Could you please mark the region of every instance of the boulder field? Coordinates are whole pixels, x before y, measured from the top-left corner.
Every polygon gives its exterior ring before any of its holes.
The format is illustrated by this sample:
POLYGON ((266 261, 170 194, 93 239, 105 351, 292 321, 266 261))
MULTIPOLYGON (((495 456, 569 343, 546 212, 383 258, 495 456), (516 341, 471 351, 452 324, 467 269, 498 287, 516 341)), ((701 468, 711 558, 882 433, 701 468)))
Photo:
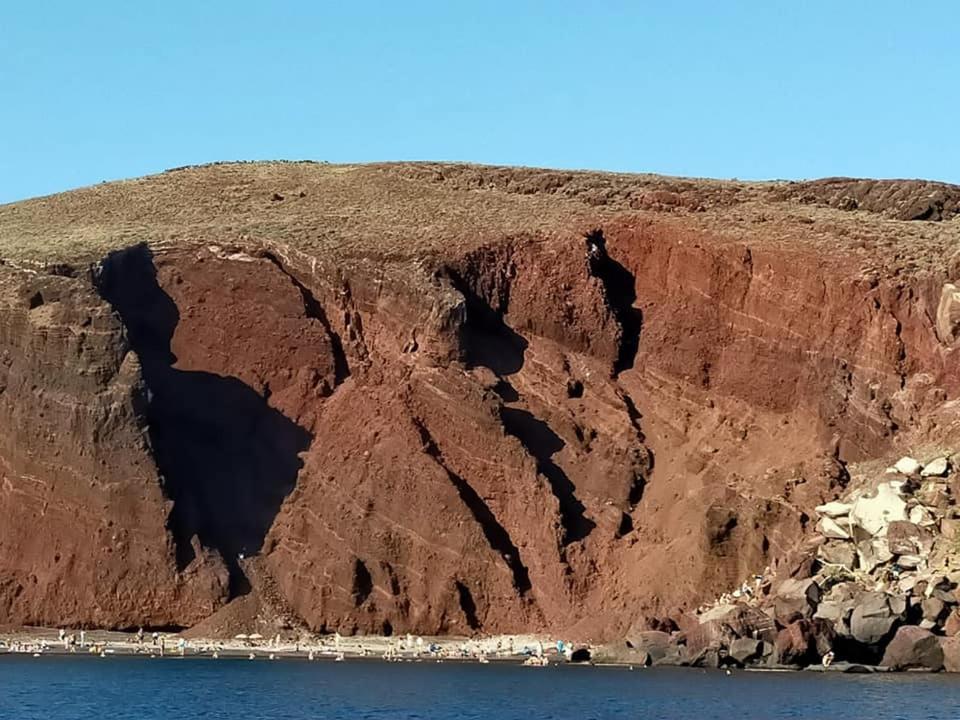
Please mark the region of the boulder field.
POLYGON ((341 166, 313 163, 237 163, 192 167, 0 207, 0 624, 134 628, 231 627, 238 606, 269 607, 277 622, 315 632, 452 634, 549 633, 587 642, 627 641, 652 656, 722 662, 817 663, 827 651, 857 662, 906 666, 959 663, 946 628, 956 628, 952 447, 960 447, 960 290, 960 188, 928 182, 847 180, 756 183, 423 163, 341 166))
POLYGON ((922 464, 907 456, 880 476, 849 490, 842 501, 832 501, 814 509, 820 517, 815 530, 795 553, 792 564, 783 564, 778 574, 767 568, 731 591, 685 615, 666 632, 641 632, 597 649, 597 659, 652 664, 677 664, 712 667, 731 666, 808 666, 849 670, 960 670, 960 654, 955 643, 960 642, 960 567, 957 563, 958 532, 957 480, 951 469, 955 461, 941 456, 922 464))

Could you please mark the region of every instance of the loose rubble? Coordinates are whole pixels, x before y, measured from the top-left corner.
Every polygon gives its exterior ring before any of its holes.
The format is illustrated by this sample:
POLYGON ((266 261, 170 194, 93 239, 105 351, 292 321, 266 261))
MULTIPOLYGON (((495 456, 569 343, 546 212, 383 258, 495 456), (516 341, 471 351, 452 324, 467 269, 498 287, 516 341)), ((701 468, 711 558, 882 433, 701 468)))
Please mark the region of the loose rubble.
POLYGON ((853 672, 884 670, 916 670, 960 672, 960 531, 960 507, 952 483, 960 480, 946 455, 923 462, 904 456, 880 477, 860 484, 843 498, 816 507, 816 534, 806 546, 812 562, 799 563, 792 577, 776 577, 769 568, 707 607, 700 608, 678 632, 640 633, 620 647, 609 646, 594 652, 595 658, 649 664, 679 664, 703 667, 803 667, 853 672))

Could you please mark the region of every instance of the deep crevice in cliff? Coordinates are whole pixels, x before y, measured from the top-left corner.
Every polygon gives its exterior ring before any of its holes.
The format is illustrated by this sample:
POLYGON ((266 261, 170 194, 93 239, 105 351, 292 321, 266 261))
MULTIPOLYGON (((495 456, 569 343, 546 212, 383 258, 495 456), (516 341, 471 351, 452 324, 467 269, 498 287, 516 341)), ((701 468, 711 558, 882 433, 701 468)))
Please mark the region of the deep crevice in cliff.
POLYGON ((628 502, 632 511, 641 502, 649 477, 655 467, 655 458, 653 452, 646 444, 646 437, 641 426, 642 417, 635 403, 628 393, 621 389, 618 394, 624 404, 630 423, 636 434, 638 445, 633 448, 634 464, 634 479, 628 494, 628 502))
POLYGON ((240 380, 202 371, 177 370, 170 342, 179 321, 179 308, 159 284, 152 253, 144 244, 110 254, 100 265, 95 278, 98 290, 118 314, 125 325, 129 344, 139 358, 147 391, 146 418, 148 434, 165 493, 174 503, 167 522, 174 540, 178 567, 183 570, 195 557, 190 538, 196 536, 202 544, 219 552, 230 571, 232 595, 242 594, 247 583, 238 559, 258 552, 284 498, 293 490, 302 463, 298 454, 309 446, 311 434, 268 405, 265 397, 240 380))
POLYGON ((633 367, 639 348, 639 342, 643 322, 642 311, 634 306, 637 298, 635 276, 624 266, 609 256, 606 247, 606 241, 602 229, 595 229, 585 235, 589 272, 602 283, 606 300, 611 311, 621 327, 617 357, 612 368, 614 377, 633 367))
POLYGON ((330 339, 334 362, 334 385, 340 385, 350 374, 349 363, 343 345, 341 337, 333 330, 322 304, 317 300, 312 291, 287 270, 280 259, 270 252, 263 252, 262 256, 276 267, 282 274, 288 278, 300 294, 303 301, 305 316, 320 322, 330 339))
POLYGON ((505 431, 518 439, 525 449, 536 461, 538 470, 548 481, 554 495, 558 500, 562 525, 564 530, 563 541, 565 545, 582 540, 588 536, 595 526, 594 522, 586 517, 584 504, 576 497, 576 487, 565 472, 553 459, 553 455, 564 448, 565 443, 546 423, 525 409, 503 406, 500 411, 505 431))
POLYGON ((353 582, 352 593, 355 605, 359 607, 368 599, 373 590, 373 579, 365 563, 361 559, 356 558, 354 564, 353 582))
POLYGON ((524 596, 532 587, 528 570, 521 561, 519 550, 512 540, 508 532, 497 519, 492 510, 467 481, 447 466, 443 459, 442 454, 432 435, 421 420, 414 418, 413 423, 421 437, 426 452, 444 471, 456 489, 460 497, 480 526, 490 546, 500 554, 512 573, 514 586, 520 595, 524 596))

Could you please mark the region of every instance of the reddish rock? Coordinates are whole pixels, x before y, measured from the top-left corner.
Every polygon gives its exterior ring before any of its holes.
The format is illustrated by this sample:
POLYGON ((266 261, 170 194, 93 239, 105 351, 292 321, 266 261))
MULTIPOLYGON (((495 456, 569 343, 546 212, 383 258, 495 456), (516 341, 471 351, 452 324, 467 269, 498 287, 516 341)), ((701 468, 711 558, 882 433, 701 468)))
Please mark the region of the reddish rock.
POLYGON ((895 670, 924 669, 936 672, 943 669, 945 656, 940 639, 929 631, 915 626, 905 626, 898 629, 892 640, 888 643, 881 662, 882 666, 895 670))
POLYGON ((889 551, 895 555, 911 555, 928 552, 932 541, 929 531, 911 522, 898 520, 889 523, 887 533, 887 542, 889 551))
POLYGON ((960 637, 952 636, 954 637, 944 637, 939 639, 941 649, 943 656, 943 662, 944 670, 948 672, 955 673, 960 672, 960 637))
POLYGON ((951 637, 960 633, 960 611, 955 609, 949 614, 943 624, 943 629, 944 635, 951 637))
POLYGON ((247 587, 243 557, 254 555, 268 580, 255 586, 297 621, 317 631, 451 633, 545 631, 596 638, 621 637, 644 617, 678 614, 739 585, 769 564, 797 577, 810 574, 811 557, 782 558, 810 529, 803 515, 843 490, 846 461, 883 457, 934 421, 939 399, 960 393, 960 357, 933 324, 945 281, 943 252, 952 228, 888 219, 952 217, 956 193, 945 185, 930 211, 931 184, 834 181, 789 186, 434 164, 345 167, 292 164, 211 165, 0 207, 0 616, 5 622, 109 627, 194 625, 247 587), (856 217, 832 209, 836 192, 856 195, 856 217))
POLYGON ((946 606, 944 602, 936 597, 930 597, 923 600, 921 604, 923 618, 937 625, 946 611, 946 606))
POLYGON ((784 628, 778 633, 775 644, 775 657, 778 663, 788 665, 808 665, 818 662, 821 657, 832 649, 835 636, 830 622, 819 620, 797 620, 784 628))
POLYGON ((797 620, 811 617, 814 613, 821 596, 820 588, 814 580, 809 578, 804 580, 790 579, 782 582, 775 588, 773 597, 775 618, 780 625, 784 627, 791 624, 797 620))

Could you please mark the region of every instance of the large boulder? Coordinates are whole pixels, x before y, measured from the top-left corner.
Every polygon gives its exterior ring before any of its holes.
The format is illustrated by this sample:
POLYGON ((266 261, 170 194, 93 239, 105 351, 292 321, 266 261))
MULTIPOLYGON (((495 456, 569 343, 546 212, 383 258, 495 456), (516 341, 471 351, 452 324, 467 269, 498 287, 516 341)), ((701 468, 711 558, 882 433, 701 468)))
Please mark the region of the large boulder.
POLYGON ((603 645, 593 649, 591 654, 593 662, 600 664, 630 664, 643 667, 652 663, 648 651, 630 647, 625 641, 603 645))
POLYGON ((932 481, 929 480, 923 484, 919 490, 915 493, 915 497, 926 507, 934 509, 940 513, 945 512, 951 503, 951 495, 948 484, 940 479, 932 481))
POLYGON ((752 638, 739 638, 732 642, 729 649, 729 656, 741 666, 746 665, 753 661, 761 659, 763 651, 763 642, 752 638))
POLYGON ((881 644, 891 633, 900 620, 900 613, 895 611, 891 608, 889 596, 882 592, 869 592, 862 595, 857 602, 850 617, 850 632, 853 638, 866 645, 873 646, 881 644))
POLYGON ((908 456, 906 456, 899 459, 893 468, 899 473, 906 476, 912 476, 920 473, 922 466, 920 462, 913 458, 908 456))
POLYGON ((925 464, 921 472, 921 477, 941 477, 947 475, 949 468, 949 462, 947 458, 942 456, 932 460, 925 464))
POLYGON ((951 611, 943 623, 943 629, 944 635, 951 637, 960 634, 960 611, 956 610, 951 611))
POLYGON ((881 483, 873 495, 860 497, 853 506, 849 516, 851 523, 863 529, 870 535, 874 536, 879 535, 893 520, 907 520, 907 511, 906 504, 897 491, 890 483, 881 483))
POLYGON ((953 673, 960 672, 960 637, 947 637, 939 639, 940 645, 943 655, 943 662, 944 670, 953 673))
POLYGON ((716 669, 722 666, 729 659, 726 650, 719 648, 705 648, 693 655, 687 653, 684 660, 684 664, 693 667, 716 669))
POLYGON ((857 550, 858 565, 861 570, 867 573, 872 573, 877 567, 890 561, 894 556, 889 550, 886 538, 882 537, 877 537, 869 536, 858 541, 856 546, 857 550))
POLYGON ((889 552, 894 555, 925 555, 930 552, 933 542, 932 534, 927 529, 908 521, 897 520, 889 523, 887 530, 887 544, 889 552))
POLYGON ((918 669, 924 669, 932 671, 938 671, 944 668, 944 654, 939 638, 927 630, 916 626, 905 626, 898 629, 893 638, 887 646, 881 662, 882 666, 895 670, 918 669))
POLYGON ((785 627, 778 633, 775 644, 775 658, 778 663, 786 665, 809 665, 820 661, 823 656, 832 649, 835 637, 832 625, 828 622, 821 620, 810 620, 800 619, 785 627))
POLYGON ((643 631, 634 634, 629 638, 628 648, 647 654, 651 663, 655 664, 676 651, 676 645, 671 635, 661 631, 643 631))
POLYGON ((831 587, 824 596, 817 608, 814 618, 828 621, 832 624, 837 634, 844 637, 850 637, 849 621, 858 600, 864 591, 857 583, 848 581, 839 583, 831 587))
POLYGON ((849 570, 855 569, 857 565, 857 556, 856 547, 852 543, 839 540, 829 540, 819 547, 818 552, 818 557, 822 563, 830 565, 836 565, 849 570))
POLYGON ((922 600, 921 605, 922 616, 924 620, 928 621, 936 625, 943 619, 947 611, 947 606, 940 598, 931 596, 922 600))
POLYGON ((855 605, 855 601, 853 599, 844 601, 830 600, 825 600, 820 603, 814 616, 814 619, 824 620, 832 625, 838 635, 845 636, 850 636, 849 621, 855 605))
POLYGON ((679 666, 688 664, 686 655, 682 647, 676 644, 672 644, 666 648, 666 653, 651 663, 655 666, 679 666))
POLYGON ((777 587, 774 593, 774 617, 779 624, 784 627, 798 620, 812 617, 821 598, 821 591, 819 586, 811 577, 803 580, 795 579, 787 579, 777 587))
MULTIPOLYGON (((831 539, 848 540, 851 536, 849 530, 841 525, 837 520, 825 516, 820 519, 817 526, 818 531, 824 538, 831 539)), ((844 524, 846 524, 846 519, 843 519, 844 524)))
POLYGON ((726 649, 738 638, 747 638, 773 642, 776 636, 776 627, 773 619, 757 608, 742 604, 731 603, 718 606, 700 615, 698 624, 686 627, 684 637, 688 656, 697 657, 706 649, 726 649))

